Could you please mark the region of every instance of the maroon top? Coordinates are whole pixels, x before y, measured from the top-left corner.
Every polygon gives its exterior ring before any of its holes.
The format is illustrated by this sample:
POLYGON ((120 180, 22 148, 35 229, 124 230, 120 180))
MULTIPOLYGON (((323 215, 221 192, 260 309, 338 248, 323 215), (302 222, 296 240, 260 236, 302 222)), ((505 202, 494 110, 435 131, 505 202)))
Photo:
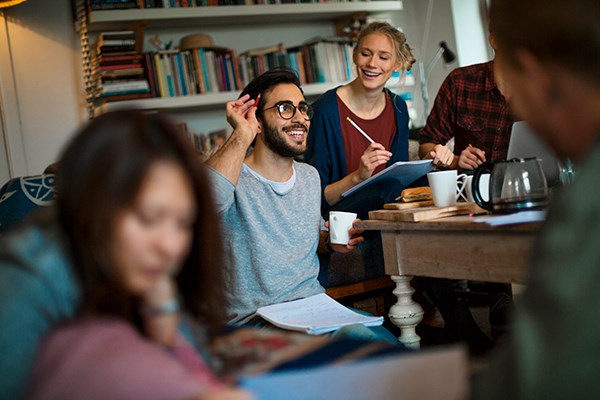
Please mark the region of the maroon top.
MULTIPOLYGON (((390 97, 386 92, 386 102, 385 107, 382 113, 374 119, 368 120, 360 118, 349 109, 338 96, 337 98, 341 129, 346 159, 347 172, 355 171, 358 167, 362 155, 370 143, 346 118, 349 117, 354 122, 370 137, 376 142, 381 144, 389 151, 396 131, 396 124, 392 102, 390 97)), ((379 172, 385 168, 384 164, 374 170, 373 174, 379 172)))
POLYGON ((45 341, 39 352, 29 385, 27 399, 139 399, 150 400, 187 399, 209 390, 217 390, 224 387, 194 348, 181 335, 177 338, 174 348, 169 352, 154 342, 142 336, 129 324, 118 319, 92 318, 57 329, 45 341))
POLYGON ((455 139, 454 154, 458 155, 470 144, 484 151, 488 160, 506 159, 513 120, 505 100, 496 85, 493 75, 493 62, 488 62, 455 69, 450 73, 441 86, 425 127, 420 131, 419 144, 427 143, 446 144, 453 136, 455 139))

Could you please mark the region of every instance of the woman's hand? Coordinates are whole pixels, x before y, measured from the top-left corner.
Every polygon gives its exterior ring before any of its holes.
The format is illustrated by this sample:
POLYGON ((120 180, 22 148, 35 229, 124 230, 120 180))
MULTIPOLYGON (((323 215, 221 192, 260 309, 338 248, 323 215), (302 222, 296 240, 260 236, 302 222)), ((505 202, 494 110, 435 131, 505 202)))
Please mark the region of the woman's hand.
POLYGON ((372 175, 374 170, 381 165, 385 165, 391 157, 392 153, 386 150, 383 145, 376 143, 371 143, 367 148, 361 157, 358 169, 357 170, 357 175, 360 180, 359 183, 367 179, 372 175))
POLYGON ((458 163, 458 167, 462 169, 474 169, 486 161, 485 152, 478 148, 477 148, 470 145, 462 151, 459 157, 458 163))
POLYGON ((452 165, 454 159, 454 155, 450 149, 446 146, 437 143, 429 154, 429 158, 433 160, 432 162, 435 167, 440 168, 450 168, 452 165))
POLYGON ((160 278, 152 288, 146 292, 142 298, 141 312, 148 335, 156 342, 165 346, 173 346, 178 333, 179 317, 179 309, 164 310, 166 306, 177 304, 178 299, 178 295, 174 279, 170 274, 166 274, 160 278))

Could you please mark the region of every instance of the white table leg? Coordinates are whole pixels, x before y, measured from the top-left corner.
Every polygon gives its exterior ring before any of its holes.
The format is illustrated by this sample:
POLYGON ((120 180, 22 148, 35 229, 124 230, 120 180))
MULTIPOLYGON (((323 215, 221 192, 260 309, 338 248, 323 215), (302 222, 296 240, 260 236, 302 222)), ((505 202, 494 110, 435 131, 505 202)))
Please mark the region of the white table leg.
POLYGON ((392 292, 398 298, 398 302, 391 307, 389 312, 389 316, 393 323, 401 329, 401 334, 399 339, 407 348, 420 349, 420 338, 416 332, 416 326, 422 321, 424 313, 423 309, 420 304, 413 301, 412 294, 415 292, 410 283, 412 276, 402 275, 404 276, 391 276, 391 279, 396 283, 396 287, 392 292))

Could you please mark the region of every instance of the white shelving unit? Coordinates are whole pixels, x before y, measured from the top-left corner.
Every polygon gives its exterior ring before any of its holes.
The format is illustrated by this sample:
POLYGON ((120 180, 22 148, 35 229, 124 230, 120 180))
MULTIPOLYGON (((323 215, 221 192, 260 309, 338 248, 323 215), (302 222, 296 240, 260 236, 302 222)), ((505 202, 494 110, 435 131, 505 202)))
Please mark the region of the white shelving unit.
MULTIPOLYGON (((93 32, 111 29, 125 28, 135 23, 143 23, 146 29, 156 28, 165 29, 172 28, 235 25, 242 33, 245 27, 277 21, 277 23, 296 22, 301 21, 331 23, 337 18, 363 12, 374 14, 400 11, 404 8, 401 0, 372 0, 370 1, 358 1, 314 3, 229 6, 210 6, 204 7, 110 10, 91 12, 88 17, 88 31, 93 32)), ((134 107, 146 109, 161 109, 183 111, 214 109, 237 97, 238 92, 220 92, 197 95, 167 98, 157 98, 123 101, 107 103, 95 110, 96 114, 123 107, 134 107)), ((303 85, 305 96, 316 96, 345 82, 329 82, 303 85)))
POLYGON ((374 0, 370 1, 356 1, 321 3, 281 4, 226 6, 216 6, 180 8, 134 9, 95 11, 89 14, 89 30, 111 29, 124 26, 129 23, 144 21, 150 26, 212 25, 229 24, 249 24, 269 22, 276 18, 278 22, 309 20, 313 21, 326 20, 330 21, 339 17, 359 12, 378 13, 403 10, 403 4, 401 0, 374 0))

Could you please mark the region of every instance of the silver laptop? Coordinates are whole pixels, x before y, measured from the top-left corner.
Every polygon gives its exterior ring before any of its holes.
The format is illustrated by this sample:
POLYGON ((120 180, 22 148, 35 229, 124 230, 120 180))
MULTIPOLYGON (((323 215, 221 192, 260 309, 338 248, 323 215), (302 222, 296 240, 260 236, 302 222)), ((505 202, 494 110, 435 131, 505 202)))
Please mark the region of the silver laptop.
POLYGON ((524 120, 513 123, 508 150, 507 159, 516 158, 523 158, 536 157, 542 159, 542 166, 547 182, 550 187, 560 184, 559 171, 559 161, 552 149, 551 149, 524 120))

